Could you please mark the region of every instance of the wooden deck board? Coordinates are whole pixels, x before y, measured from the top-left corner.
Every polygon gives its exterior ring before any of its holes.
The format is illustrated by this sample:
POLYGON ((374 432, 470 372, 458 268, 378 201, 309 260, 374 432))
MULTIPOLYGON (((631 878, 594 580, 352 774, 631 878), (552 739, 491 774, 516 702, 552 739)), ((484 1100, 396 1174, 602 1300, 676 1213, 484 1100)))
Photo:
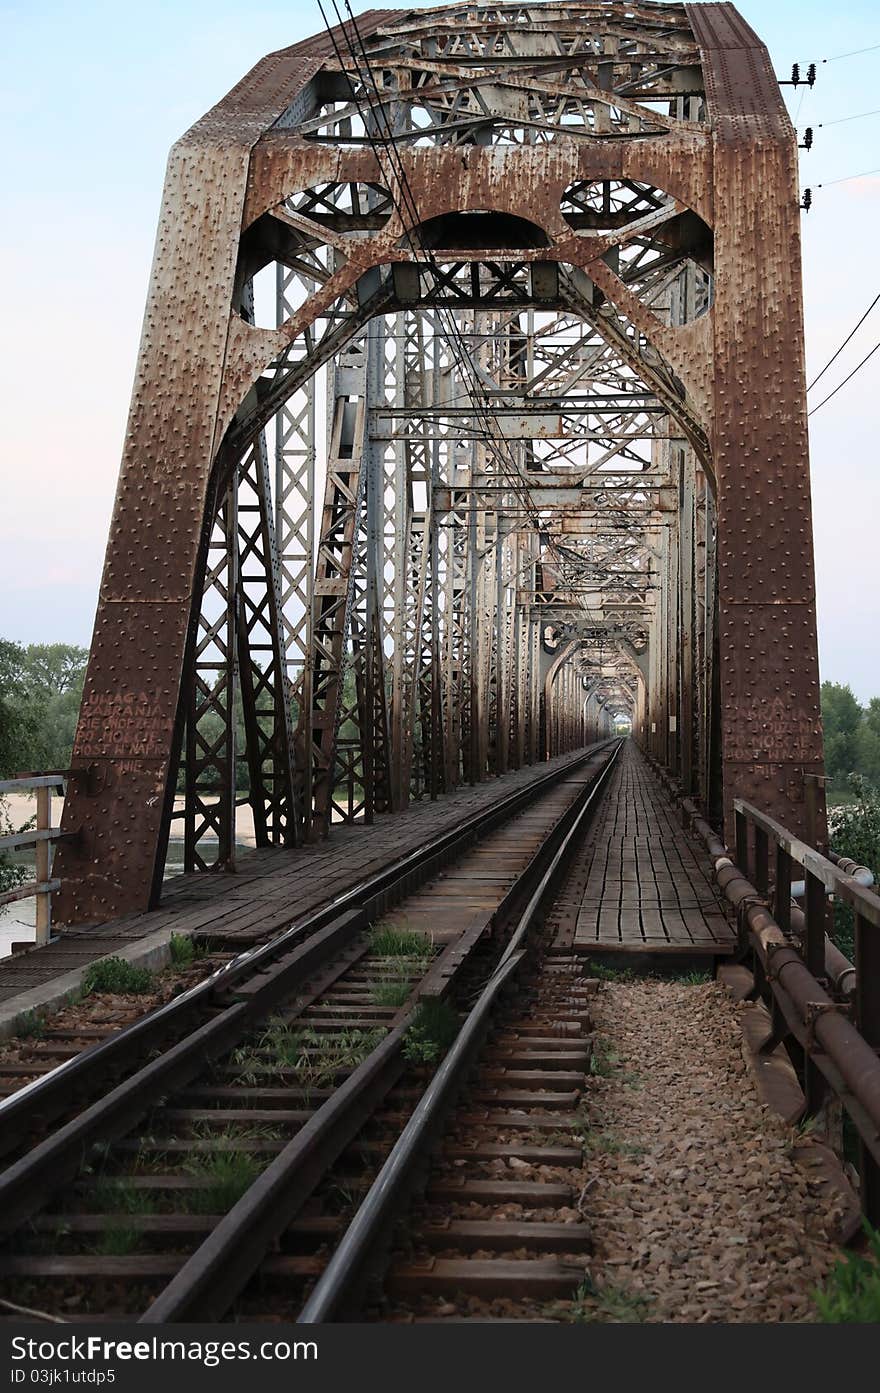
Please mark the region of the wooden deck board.
POLYGON ((701 848, 683 828, 669 797, 636 747, 630 741, 621 754, 579 860, 570 872, 553 912, 557 945, 584 950, 663 953, 730 953, 735 945, 735 930, 711 881, 711 867, 701 848))

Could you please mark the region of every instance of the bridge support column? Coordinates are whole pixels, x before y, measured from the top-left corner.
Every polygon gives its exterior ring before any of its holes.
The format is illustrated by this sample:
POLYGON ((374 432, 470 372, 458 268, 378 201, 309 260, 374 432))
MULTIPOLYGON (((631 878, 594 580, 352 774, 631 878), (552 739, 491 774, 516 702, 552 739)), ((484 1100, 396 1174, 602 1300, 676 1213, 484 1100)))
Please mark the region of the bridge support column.
POLYGON ((717 486, 721 748, 725 832, 729 842, 733 836, 732 801, 736 794, 756 803, 798 834, 806 834, 805 774, 823 772, 802 321, 797 145, 785 113, 754 114, 755 134, 745 141, 740 116, 733 114, 736 76, 748 56, 728 50, 726 67, 713 78, 722 109, 713 123, 715 206, 720 212, 715 228, 714 395, 712 450, 717 486))

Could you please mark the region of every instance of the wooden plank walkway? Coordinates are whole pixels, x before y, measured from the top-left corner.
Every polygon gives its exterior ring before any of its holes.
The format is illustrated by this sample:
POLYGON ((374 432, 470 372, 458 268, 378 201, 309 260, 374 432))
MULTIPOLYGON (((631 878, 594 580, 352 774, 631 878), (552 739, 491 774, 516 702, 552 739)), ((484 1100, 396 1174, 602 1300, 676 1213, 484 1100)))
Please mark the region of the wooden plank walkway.
POLYGON ((335 825, 327 841, 292 849, 266 848, 243 854, 235 873, 224 872, 181 875, 165 883, 161 907, 148 913, 128 916, 88 928, 63 930, 57 943, 0 960, 0 1003, 85 966, 99 956, 117 953, 145 937, 162 932, 219 934, 242 950, 282 930, 428 840, 556 767, 563 769, 574 757, 568 755, 471 786, 466 785, 432 802, 425 799, 398 813, 379 815, 372 825, 335 825))
POLYGON ((710 864, 700 845, 684 830, 666 792, 635 745, 628 741, 621 753, 581 855, 570 873, 552 914, 557 946, 603 952, 730 954, 736 945, 735 929, 712 882, 710 864))

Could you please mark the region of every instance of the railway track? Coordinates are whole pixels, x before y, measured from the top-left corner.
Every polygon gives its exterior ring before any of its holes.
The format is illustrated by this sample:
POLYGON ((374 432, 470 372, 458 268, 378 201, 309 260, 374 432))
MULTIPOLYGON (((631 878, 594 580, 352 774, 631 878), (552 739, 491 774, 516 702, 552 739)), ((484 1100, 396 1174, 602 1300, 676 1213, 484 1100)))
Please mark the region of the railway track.
POLYGON ((292 1319, 299 1315, 313 1285, 319 1285, 445 1065, 432 1077, 431 1057, 465 1019, 447 1060, 454 1055, 492 980, 519 965, 529 933, 596 798, 620 744, 607 741, 549 778, 500 802, 271 942, 224 964, 211 978, 12 1095, 0 1106, 5 1148, 19 1153, 0 1178, 0 1223, 7 1238, 0 1269, 7 1299, 51 1314, 157 1321, 209 1318, 292 1319))
MULTIPOLYGON (((215 1002, 249 981, 256 981, 326 930, 354 932, 368 923, 508 819, 522 811, 594 756, 587 751, 546 775, 513 792, 426 843, 420 850, 405 855, 300 919, 293 917, 287 930, 236 954, 220 951, 207 954, 206 963, 218 965, 203 980, 123 1027, 78 1027, 47 1033, 34 1047, 26 1064, 0 1064, 0 1146, 0 1158, 12 1156, 56 1119, 82 1109, 89 1100, 101 1097, 116 1080, 122 1079, 153 1052, 185 1037, 213 1011, 215 1002)), ((334 939, 331 933, 316 943, 318 960, 334 939)), ((314 956, 304 952, 294 964, 295 971, 309 965, 314 956)), ((204 948, 212 948, 210 937, 203 932, 199 935, 204 948)), ((598 751, 614 742, 604 742, 593 748, 598 751)))

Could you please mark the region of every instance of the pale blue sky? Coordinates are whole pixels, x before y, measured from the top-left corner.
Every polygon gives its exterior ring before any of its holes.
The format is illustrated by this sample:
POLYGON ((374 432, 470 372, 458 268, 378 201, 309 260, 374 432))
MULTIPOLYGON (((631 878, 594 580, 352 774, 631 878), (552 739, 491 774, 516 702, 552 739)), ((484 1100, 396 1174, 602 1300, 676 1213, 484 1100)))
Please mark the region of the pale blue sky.
MULTIPOLYGON (((4 430, 0 519, 0 634, 26 641, 89 641, 141 322, 166 155, 171 143, 264 54, 322 29, 314 0, 283 4, 196 0, 140 4, 0 2, 6 57, 3 88, 2 251, 6 269, 0 371, 4 430)), ((878 291, 875 254, 880 206, 880 174, 819 191, 817 184, 880 167, 880 115, 819 129, 819 123, 880 108, 880 51, 825 64, 819 60, 880 43, 880 13, 864 0, 832 9, 816 0, 776 0, 771 6, 741 0, 739 8, 768 44, 779 76, 787 76, 793 61, 819 62, 817 87, 803 95, 787 90, 800 127, 813 124, 817 143, 802 159, 802 183, 814 187, 814 209, 803 219, 809 376, 822 366, 878 291)), ((863 699, 880 692, 880 656, 875 619, 880 491, 875 424, 880 386, 880 354, 811 421, 822 674, 849 683, 863 699)), ((809 399, 818 402, 880 338, 880 305, 809 399)))

